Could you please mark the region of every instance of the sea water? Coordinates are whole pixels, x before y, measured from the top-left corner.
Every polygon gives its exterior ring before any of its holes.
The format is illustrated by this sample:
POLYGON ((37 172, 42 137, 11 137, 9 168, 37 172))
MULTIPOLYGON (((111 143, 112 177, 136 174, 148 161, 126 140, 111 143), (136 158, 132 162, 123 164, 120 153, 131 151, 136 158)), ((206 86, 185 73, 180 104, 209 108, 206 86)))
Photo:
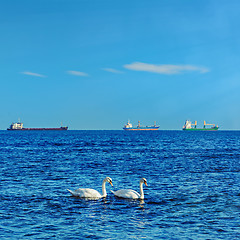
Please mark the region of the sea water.
POLYGON ((150 131, 144 132, 108 131, 0 131, 0 239, 152 239, 240 239, 240 131, 199 132, 173 131, 150 131), (107 198, 92 200, 71 197, 67 189, 92 188, 101 192, 102 181, 107 175, 113 179, 113 187, 106 182, 107 198), (139 180, 143 177, 147 179, 148 187, 144 186, 145 201, 120 199, 114 197, 110 190, 117 190, 123 188, 130 188, 139 192, 139 180))

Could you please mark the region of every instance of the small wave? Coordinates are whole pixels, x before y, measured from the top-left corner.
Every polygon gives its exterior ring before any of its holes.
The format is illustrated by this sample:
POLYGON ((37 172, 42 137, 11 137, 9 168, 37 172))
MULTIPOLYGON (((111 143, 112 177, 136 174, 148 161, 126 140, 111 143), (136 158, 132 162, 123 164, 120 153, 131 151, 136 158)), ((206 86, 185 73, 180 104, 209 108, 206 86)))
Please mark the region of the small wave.
POLYGON ((150 201, 146 203, 149 205, 165 205, 169 202, 165 200, 161 200, 159 201, 150 201))

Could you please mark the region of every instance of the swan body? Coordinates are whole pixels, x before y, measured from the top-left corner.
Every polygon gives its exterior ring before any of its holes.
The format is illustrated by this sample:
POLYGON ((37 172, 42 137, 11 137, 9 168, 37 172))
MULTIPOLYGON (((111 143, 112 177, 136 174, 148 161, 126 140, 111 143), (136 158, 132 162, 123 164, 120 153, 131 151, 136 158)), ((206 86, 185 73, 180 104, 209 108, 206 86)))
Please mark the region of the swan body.
POLYGON ((131 189, 121 189, 117 191, 111 191, 114 195, 121 198, 134 199, 144 199, 143 186, 143 182, 147 187, 147 180, 145 178, 141 178, 143 179, 140 179, 140 194, 137 192, 131 189))
POLYGON ((67 189, 72 195, 72 196, 76 197, 85 198, 91 198, 96 199, 106 197, 107 195, 105 184, 107 182, 109 182, 113 187, 112 183, 112 179, 109 177, 107 177, 103 180, 102 185, 102 194, 101 194, 97 191, 93 189, 87 188, 80 188, 74 191, 67 189))
POLYGON ((87 198, 99 198, 103 197, 99 192, 93 189, 87 188, 80 188, 74 191, 70 191, 72 190, 67 189, 72 195, 72 196, 76 197, 87 198))

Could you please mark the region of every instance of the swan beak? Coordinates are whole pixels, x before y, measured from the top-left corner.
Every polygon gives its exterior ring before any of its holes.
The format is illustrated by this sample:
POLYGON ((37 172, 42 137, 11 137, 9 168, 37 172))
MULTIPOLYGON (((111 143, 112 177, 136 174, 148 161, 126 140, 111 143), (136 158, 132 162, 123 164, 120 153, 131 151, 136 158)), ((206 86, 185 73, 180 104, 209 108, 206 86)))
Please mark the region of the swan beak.
POLYGON ((144 182, 146 186, 148 186, 147 183, 148 182, 144 182))
POLYGON ((111 184, 112 188, 113 186, 112 182, 108 182, 111 184))

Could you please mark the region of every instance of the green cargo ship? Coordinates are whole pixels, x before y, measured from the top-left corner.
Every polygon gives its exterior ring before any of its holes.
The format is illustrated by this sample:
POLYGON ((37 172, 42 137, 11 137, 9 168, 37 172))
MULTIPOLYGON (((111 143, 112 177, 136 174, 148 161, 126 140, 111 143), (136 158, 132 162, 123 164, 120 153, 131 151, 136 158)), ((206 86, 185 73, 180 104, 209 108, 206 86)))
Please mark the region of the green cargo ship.
POLYGON ((215 124, 207 124, 204 120, 204 124, 203 128, 197 128, 197 122, 196 120, 194 124, 190 123, 192 122, 188 120, 187 119, 182 129, 188 131, 217 131, 219 128, 217 124, 215 127, 215 124), (210 126, 212 127, 207 127, 210 126))

